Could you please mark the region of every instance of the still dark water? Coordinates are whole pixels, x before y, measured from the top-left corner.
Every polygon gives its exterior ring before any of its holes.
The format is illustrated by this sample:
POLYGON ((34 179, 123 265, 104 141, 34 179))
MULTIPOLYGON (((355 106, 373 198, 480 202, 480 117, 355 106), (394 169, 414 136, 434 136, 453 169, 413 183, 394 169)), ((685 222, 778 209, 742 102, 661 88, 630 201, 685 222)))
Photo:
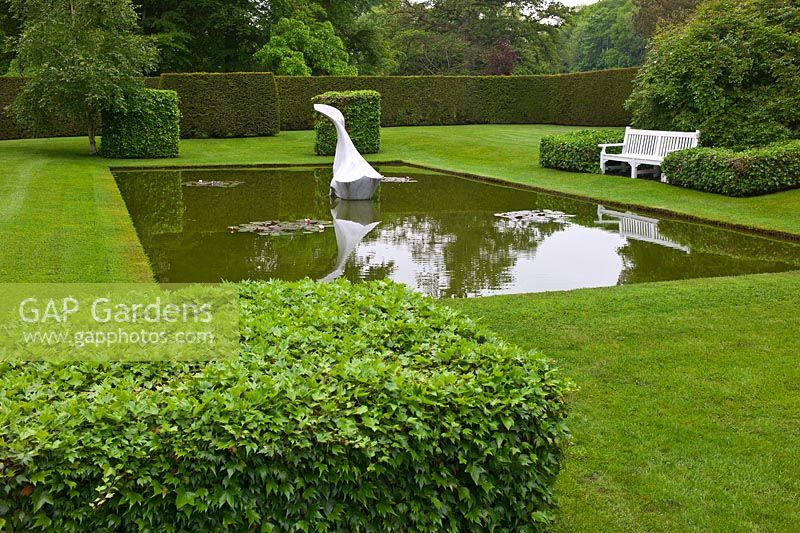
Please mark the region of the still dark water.
POLYGON ((353 281, 390 278, 437 297, 457 297, 548 291, 668 280, 794 270, 800 268, 800 246, 712 227, 607 210, 595 204, 417 170, 385 167, 378 169, 387 176, 410 176, 416 183, 384 183, 374 202, 331 202, 328 196, 330 169, 239 169, 204 171, 124 171, 115 176, 157 279, 162 282, 209 282, 277 278, 294 281, 305 277, 321 280, 343 276, 353 281), (335 222, 321 233, 268 236, 229 232, 228 226, 269 220, 294 221, 308 218, 335 222), (497 213, 524 210, 555 211, 574 216, 553 220, 513 221, 496 217, 497 213), (242 182, 231 188, 186 186, 199 180, 242 182))

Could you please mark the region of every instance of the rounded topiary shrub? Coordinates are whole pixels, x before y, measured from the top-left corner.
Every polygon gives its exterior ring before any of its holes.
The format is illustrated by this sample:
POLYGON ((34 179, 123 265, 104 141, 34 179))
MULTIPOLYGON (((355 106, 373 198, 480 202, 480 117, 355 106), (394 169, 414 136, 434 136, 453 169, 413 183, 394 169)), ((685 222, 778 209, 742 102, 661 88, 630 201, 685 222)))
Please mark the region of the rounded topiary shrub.
MULTIPOLYGON (((335 107, 341 111, 345 118, 346 128, 357 150, 363 154, 376 153, 380 151, 381 119, 381 95, 377 91, 367 90, 357 91, 327 92, 312 98, 312 104, 325 104, 335 107)), ((335 128, 326 118, 317 114, 315 125, 316 138, 315 143, 315 152, 319 155, 335 155, 337 138, 335 128)))
POLYGON ((319 284, 311 281, 294 282, 245 282, 240 289, 240 355, 213 362, 172 362, 87 364, 0 363, 0 529, 14 531, 48 530, 59 531, 415 531, 534 530, 552 521, 554 486, 568 439, 564 395, 569 387, 540 355, 503 343, 460 313, 401 285, 388 282, 319 284))
POLYGON ((180 113, 177 93, 173 91, 142 88, 127 99, 124 109, 106 110, 102 116, 102 135, 99 154, 109 158, 160 158, 177 157, 179 153, 180 131, 180 113))
POLYGON ((565 134, 543 136, 540 145, 540 167, 564 170, 573 172, 600 173, 600 157, 601 149, 597 146, 601 144, 622 143, 624 138, 624 131, 611 129, 593 130, 589 129, 565 134))

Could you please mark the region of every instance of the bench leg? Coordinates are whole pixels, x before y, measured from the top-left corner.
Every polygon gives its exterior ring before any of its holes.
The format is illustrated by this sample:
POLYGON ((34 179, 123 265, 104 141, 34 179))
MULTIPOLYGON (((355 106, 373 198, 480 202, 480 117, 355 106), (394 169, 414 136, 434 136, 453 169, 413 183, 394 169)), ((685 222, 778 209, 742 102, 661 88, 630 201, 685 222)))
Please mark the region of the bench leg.
POLYGON ((606 172, 606 163, 602 158, 600 164, 601 174, 605 174, 606 172))
POLYGON ((631 163, 631 178, 635 179, 636 178, 638 177, 638 166, 640 166, 636 163, 631 163))

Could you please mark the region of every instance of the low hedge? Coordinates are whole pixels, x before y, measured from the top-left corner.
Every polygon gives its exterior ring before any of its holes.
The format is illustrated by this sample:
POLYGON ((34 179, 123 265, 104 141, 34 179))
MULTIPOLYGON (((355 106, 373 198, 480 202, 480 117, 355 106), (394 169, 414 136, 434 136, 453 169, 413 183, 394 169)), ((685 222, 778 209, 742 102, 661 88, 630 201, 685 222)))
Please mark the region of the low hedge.
POLYGON ((362 283, 249 282, 241 285, 241 355, 226 361, 185 363, 90 364, 0 363, 0 529, 76 531, 254 531, 287 530, 462 531, 478 529, 532 530, 552 520, 552 492, 568 436, 563 395, 569 386, 537 355, 503 343, 457 312, 396 283, 382 282, 362 283))
POLYGON ((800 187, 800 140, 796 140, 743 151, 715 148, 698 148, 674 152, 668 155, 663 162, 662 169, 672 185, 736 197, 756 196, 800 187))
POLYGON ((600 173, 600 151, 599 144, 622 143, 624 138, 624 131, 618 130, 606 129, 602 130, 583 130, 566 134, 544 136, 540 143, 540 165, 544 168, 551 168, 575 172, 600 173))
POLYGON ((182 117, 181 130, 183 138, 207 138, 265 136, 276 135, 280 130, 277 91, 275 79, 271 73, 189 73, 185 74, 162 74, 161 79, 161 88, 174 90, 179 94, 182 117))
POLYGON ((181 115, 178 103, 178 96, 174 91, 150 89, 143 88, 130 98, 126 109, 105 111, 102 115, 103 131, 100 148, 100 155, 110 158, 162 158, 177 157, 179 153, 181 115))
MULTIPOLYGON (((330 92, 315 96, 312 100, 312 104, 326 104, 337 108, 344 114, 347 131, 357 150, 363 154, 376 153, 380 151, 381 122, 381 96, 378 92, 369 90, 360 91, 330 92)), ((329 120, 317 113, 315 124, 315 151, 317 155, 335 155, 337 136, 335 129, 329 120)))

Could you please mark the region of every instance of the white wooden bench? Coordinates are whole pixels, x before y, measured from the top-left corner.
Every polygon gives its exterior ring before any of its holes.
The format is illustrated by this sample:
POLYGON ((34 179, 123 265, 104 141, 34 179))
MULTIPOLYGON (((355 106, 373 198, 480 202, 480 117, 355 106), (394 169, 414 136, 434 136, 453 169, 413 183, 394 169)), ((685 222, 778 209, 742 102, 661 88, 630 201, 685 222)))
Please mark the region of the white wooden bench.
MULTIPOLYGON (((667 154, 674 151, 698 147, 700 131, 688 132, 661 131, 634 129, 629 127, 625 129, 624 143, 602 144, 598 145, 601 149, 600 162, 601 170, 604 175, 610 168, 621 169, 621 164, 615 167, 606 166, 608 162, 627 163, 631 168, 631 178, 639 178, 639 165, 648 165, 654 167, 650 172, 657 176, 660 172, 660 167, 667 154), (609 153, 606 149, 622 147, 621 153, 609 153)), ((662 173, 661 180, 666 183, 666 177, 662 173)))

